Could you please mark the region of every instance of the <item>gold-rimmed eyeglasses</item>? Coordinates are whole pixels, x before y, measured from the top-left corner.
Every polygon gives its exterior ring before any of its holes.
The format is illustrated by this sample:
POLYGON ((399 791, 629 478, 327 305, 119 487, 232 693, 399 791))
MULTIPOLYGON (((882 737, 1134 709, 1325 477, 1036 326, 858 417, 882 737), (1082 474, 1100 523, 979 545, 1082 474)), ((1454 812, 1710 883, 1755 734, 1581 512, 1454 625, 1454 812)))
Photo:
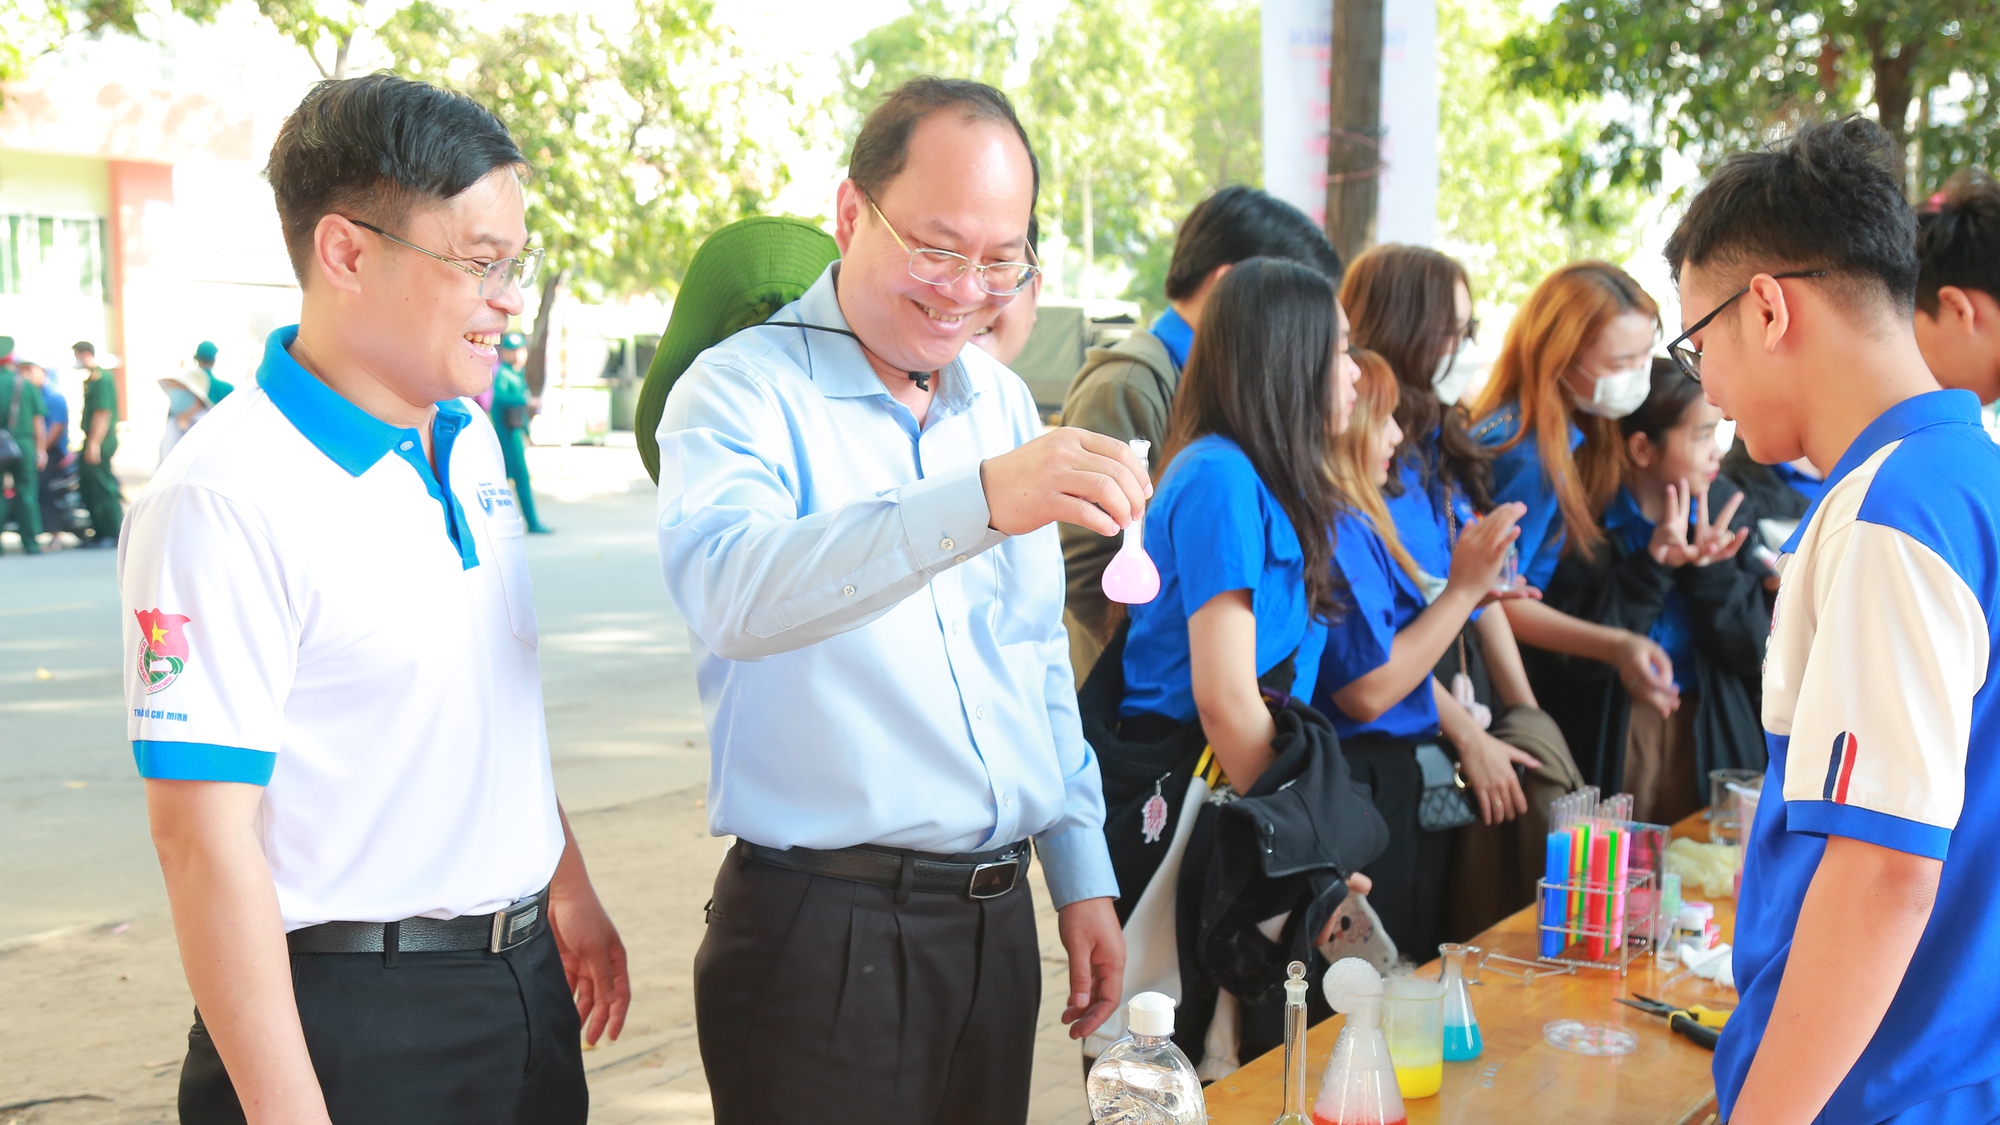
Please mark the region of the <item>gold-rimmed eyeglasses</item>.
POLYGON ((479 280, 479 297, 489 300, 506 293, 511 286, 526 286, 534 282, 546 252, 540 248, 527 249, 517 256, 486 262, 476 259, 455 258, 437 253, 411 242, 363 220, 350 218, 350 222, 398 244, 438 260, 479 280))
MULTIPOLYGON (((909 272, 913 278, 938 288, 951 286, 968 271, 975 271, 980 289, 991 296, 1011 296, 1020 293, 1042 271, 1037 263, 1010 261, 981 264, 953 251, 931 248, 912 248, 883 214, 871 197, 868 204, 900 247, 910 255, 909 272)), ((1034 257, 1033 248, 1028 248, 1028 255, 1034 257)))

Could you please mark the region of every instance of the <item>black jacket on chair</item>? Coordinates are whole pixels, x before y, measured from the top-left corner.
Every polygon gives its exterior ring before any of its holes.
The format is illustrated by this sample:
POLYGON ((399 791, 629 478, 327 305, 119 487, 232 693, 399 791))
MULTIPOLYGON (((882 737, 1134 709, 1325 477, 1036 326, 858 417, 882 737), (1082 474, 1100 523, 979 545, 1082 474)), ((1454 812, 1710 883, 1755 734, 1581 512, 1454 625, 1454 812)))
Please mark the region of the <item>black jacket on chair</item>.
MULTIPOLYGON (((1761 672, 1770 627, 1771 600, 1763 585, 1771 570, 1753 557, 1748 542, 1733 558, 1702 567, 1667 569, 1642 550, 1629 552, 1614 534, 1590 559, 1567 550, 1544 596, 1544 603, 1578 618, 1647 635, 1660 615, 1669 592, 1678 590, 1689 606, 1697 655, 1694 682, 1698 694, 1694 728, 1698 773, 1686 781, 1706 801, 1708 770, 1723 768, 1765 769, 1767 752, 1761 721, 1761 672)), ((1565 656, 1522 646, 1538 701, 1558 722, 1585 780, 1609 794, 1622 791, 1628 713, 1633 702, 1614 667, 1589 659, 1565 656)), ((1723 476, 1710 489, 1710 511, 1717 511, 1739 490, 1723 476)), ((1733 527, 1754 527, 1747 503, 1732 520, 1733 527)))

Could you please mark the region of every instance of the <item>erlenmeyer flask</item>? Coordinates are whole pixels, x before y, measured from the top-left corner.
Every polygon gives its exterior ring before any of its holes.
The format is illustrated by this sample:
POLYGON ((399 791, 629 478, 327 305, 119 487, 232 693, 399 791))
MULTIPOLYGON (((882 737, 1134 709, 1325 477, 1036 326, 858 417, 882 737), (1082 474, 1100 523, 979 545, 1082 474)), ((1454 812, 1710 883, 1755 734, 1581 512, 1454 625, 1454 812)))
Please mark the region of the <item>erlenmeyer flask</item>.
POLYGON ((1438 947, 1443 963, 1442 982, 1445 986, 1443 1029, 1443 1058, 1448 1061, 1463 1061, 1478 1057, 1483 1052, 1483 1041, 1464 974, 1469 964, 1476 971, 1476 961, 1471 960, 1482 951, 1476 946, 1447 943, 1438 947))
POLYGON ((1357 958, 1346 958, 1328 970, 1324 987, 1331 1005, 1347 1017, 1324 1074, 1311 1116, 1314 1125, 1406 1125, 1407 1118, 1387 1043, 1380 1026, 1383 981, 1370 964, 1357 958))
MULTIPOLYGON (((1124 530, 1122 546, 1108 565, 1101 578, 1102 589, 1109 600, 1125 604, 1141 604, 1149 602, 1158 595, 1160 582, 1158 571, 1143 546, 1143 518, 1132 523, 1124 530)), ((1133 439, 1127 443, 1144 466, 1148 462, 1150 442, 1144 439, 1133 439)))

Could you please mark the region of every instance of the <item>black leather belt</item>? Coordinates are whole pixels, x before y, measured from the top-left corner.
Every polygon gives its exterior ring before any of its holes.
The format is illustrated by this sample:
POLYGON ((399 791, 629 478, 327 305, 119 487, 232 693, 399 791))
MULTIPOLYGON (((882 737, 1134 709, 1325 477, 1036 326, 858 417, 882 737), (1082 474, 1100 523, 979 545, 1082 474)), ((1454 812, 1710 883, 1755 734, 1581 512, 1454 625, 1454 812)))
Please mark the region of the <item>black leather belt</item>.
POLYGON ((546 925, 547 887, 494 913, 440 920, 416 917, 388 923, 328 922, 287 933, 287 942, 291 953, 418 953, 481 950, 500 953, 535 939, 546 925))
POLYGON ((829 851, 802 848, 776 849, 740 840, 736 848, 743 858, 795 871, 895 889, 905 899, 910 891, 963 896, 974 900, 1001 897, 1025 882, 1025 869, 1030 853, 1026 841, 993 851, 946 859, 929 853, 865 845, 829 851))

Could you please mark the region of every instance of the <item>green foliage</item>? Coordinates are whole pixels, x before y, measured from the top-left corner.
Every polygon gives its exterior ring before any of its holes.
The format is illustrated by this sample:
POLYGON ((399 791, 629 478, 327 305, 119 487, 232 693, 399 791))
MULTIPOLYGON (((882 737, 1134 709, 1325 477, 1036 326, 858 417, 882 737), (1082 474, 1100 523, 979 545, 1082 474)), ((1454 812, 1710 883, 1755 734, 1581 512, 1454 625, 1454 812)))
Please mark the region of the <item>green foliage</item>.
POLYGON ((802 129, 804 109, 788 100, 785 77, 755 67, 707 0, 647 0, 634 4, 628 22, 609 27, 574 13, 523 16, 495 32, 470 32, 423 3, 405 8, 381 33, 399 72, 463 91, 490 108, 505 121, 533 170, 526 182, 528 229, 549 252, 548 266, 596 294, 618 296, 676 287, 699 242, 720 226, 760 211, 786 182, 782 156, 765 135, 773 121, 802 129))
POLYGON ((1516 304, 1547 273, 1568 261, 1589 256, 1622 262, 1636 250, 1644 177, 1658 178, 1658 171, 1623 163, 1630 150, 1601 140, 1609 127, 1599 124, 1596 98, 1557 101, 1509 85, 1495 63, 1495 47, 1524 24, 1519 0, 1440 0, 1438 38, 1440 81, 1438 233, 1443 247, 1466 263, 1480 303, 1516 304))
POLYGON ((1567 99, 1612 94, 1630 101, 1643 125, 1603 139, 1613 163, 1629 166, 1645 184, 1658 183, 1660 151, 1669 148, 1689 153, 1708 167, 1730 152, 1762 145, 1803 117, 1869 111, 1910 151, 1913 190, 1927 193, 1963 163, 1991 164, 2000 136, 1995 67, 2000 61, 2000 5, 1990 0, 1811 0, 1779 4, 1766 0, 1561 0, 1547 23, 1510 36, 1501 53, 1509 81, 1518 88, 1567 99))
POLYGON ((910 11, 858 40, 843 67, 851 129, 893 86, 923 73, 972 78, 1001 87, 1014 99, 1043 164, 1043 189, 1039 210, 1046 244, 1058 236, 1075 245, 1089 228, 1094 258, 1121 263, 1134 272, 1127 296, 1157 309, 1175 229, 1192 205, 1226 184, 1261 180, 1261 105, 1258 6, 1255 0, 1068 0, 1041 36, 1024 36, 1020 9, 1010 0, 911 0, 910 11))
MULTIPOLYGON (((24 78, 30 65, 36 58, 55 50, 73 35, 119 32, 135 36, 142 35, 138 19, 154 7, 141 0, 0 0, 0 85, 24 78)), ((171 10, 198 22, 211 22, 224 0, 171 0, 171 10)))

